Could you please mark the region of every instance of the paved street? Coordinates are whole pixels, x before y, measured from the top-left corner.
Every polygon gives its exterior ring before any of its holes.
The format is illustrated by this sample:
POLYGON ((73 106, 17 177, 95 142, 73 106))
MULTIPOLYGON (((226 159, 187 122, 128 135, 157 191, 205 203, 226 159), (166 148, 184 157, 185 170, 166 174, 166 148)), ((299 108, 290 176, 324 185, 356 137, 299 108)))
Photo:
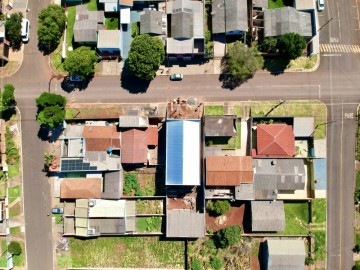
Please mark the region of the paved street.
MULTIPOLYGON (((34 99, 43 91, 48 91, 50 85, 51 91, 65 95, 73 102, 141 102, 162 101, 180 96, 196 96, 207 101, 228 100, 305 99, 319 99, 328 104, 329 112, 328 123, 328 226, 328 260, 327 269, 350 269, 352 264, 351 251, 353 244, 353 196, 355 133, 356 123, 354 118, 345 118, 345 113, 356 113, 356 107, 360 100, 359 90, 360 80, 359 72, 360 62, 360 53, 323 52, 319 69, 312 73, 288 73, 277 76, 261 72, 242 86, 232 90, 222 88, 217 75, 202 75, 186 76, 182 82, 170 82, 168 77, 164 76, 156 78, 147 89, 135 81, 127 80, 121 82, 118 76, 96 77, 85 91, 64 92, 61 87, 61 80, 52 79, 48 67, 48 58, 39 53, 37 48, 36 31, 37 27, 36 16, 40 9, 46 6, 48 0, 39 2, 29 1, 30 12, 26 15, 31 21, 30 42, 25 47, 24 61, 21 69, 12 77, 6 79, 0 83, 13 83, 16 88, 16 95, 22 115, 24 166, 24 196, 26 228, 27 270, 46 270, 53 269, 53 258, 51 234, 51 222, 47 214, 50 210, 50 192, 48 180, 41 170, 43 165, 43 153, 48 144, 37 138, 38 126, 35 120, 36 107, 34 99)), ((359 45, 359 32, 356 18, 358 6, 355 0, 332 0, 328 0, 325 11, 320 18, 320 25, 325 24, 330 18, 334 19, 320 33, 320 44, 359 45)))

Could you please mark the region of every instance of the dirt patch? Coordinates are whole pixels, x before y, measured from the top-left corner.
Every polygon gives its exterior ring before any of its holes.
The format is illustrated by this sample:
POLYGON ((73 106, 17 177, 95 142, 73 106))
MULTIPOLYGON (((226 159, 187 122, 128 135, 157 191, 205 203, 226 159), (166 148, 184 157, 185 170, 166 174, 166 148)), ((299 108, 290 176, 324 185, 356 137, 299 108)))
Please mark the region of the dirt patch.
POLYGON ((125 251, 126 249, 124 245, 125 244, 119 243, 116 245, 116 249, 121 253, 125 251))
POLYGON ((144 196, 154 196, 156 191, 155 188, 155 174, 138 174, 138 182, 140 186, 140 190, 142 190, 144 196))
POLYGON ((193 197, 188 197, 184 198, 168 198, 167 201, 167 209, 171 210, 174 209, 195 209, 196 205, 196 199, 193 197))
POLYGON ((189 105, 186 99, 184 99, 178 98, 168 103, 168 105, 169 117, 175 119, 199 119, 202 117, 203 113, 203 104, 201 103, 189 105))
POLYGON ((220 223, 217 217, 210 216, 209 213, 206 213, 206 225, 207 229, 211 229, 215 232, 227 226, 232 225, 238 225, 243 226, 243 222, 245 210, 245 204, 239 204, 241 205, 236 205, 232 206, 229 212, 225 215, 227 219, 222 219, 220 223))
POLYGON ((260 270, 260 264, 259 260, 257 256, 251 256, 250 259, 250 269, 253 270, 260 270))

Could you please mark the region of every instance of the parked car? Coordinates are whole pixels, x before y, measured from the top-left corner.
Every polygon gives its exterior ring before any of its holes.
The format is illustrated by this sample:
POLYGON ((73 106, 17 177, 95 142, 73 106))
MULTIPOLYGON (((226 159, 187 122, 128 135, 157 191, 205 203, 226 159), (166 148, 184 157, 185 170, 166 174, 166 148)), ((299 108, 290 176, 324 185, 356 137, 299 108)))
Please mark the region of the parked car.
POLYGON ((57 208, 52 208, 52 211, 50 211, 54 214, 63 214, 64 210, 64 208, 63 207, 59 207, 57 208))
POLYGON ((29 20, 23 18, 22 20, 21 27, 21 33, 22 41, 24 42, 28 42, 29 40, 29 34, 30 24, 29 20))
POLYGON ((71 82, 79 82, 83 81, 79 75, 71 75, 69 78, 71 82))
POLYGON ((170 80, 173 81, 181 81, 183 78, 183 74, 171 74, 170 76, 170 80))
POLYGON ((325 0, 318 0, 317 3, 318 4, 317 7, 318 11, 323 11, 324 10, 325 0))

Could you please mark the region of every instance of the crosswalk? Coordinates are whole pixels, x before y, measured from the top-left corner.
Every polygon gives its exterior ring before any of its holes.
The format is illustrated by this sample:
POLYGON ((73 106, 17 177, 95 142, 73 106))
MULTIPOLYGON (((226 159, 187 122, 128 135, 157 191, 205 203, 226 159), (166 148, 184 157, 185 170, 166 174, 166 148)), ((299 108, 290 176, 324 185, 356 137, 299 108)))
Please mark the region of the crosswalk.
POLYGON ((320 44, 320 51, 324 53, 360 53, 360 46, 358 45, 351 45, 333 44, 320 44))

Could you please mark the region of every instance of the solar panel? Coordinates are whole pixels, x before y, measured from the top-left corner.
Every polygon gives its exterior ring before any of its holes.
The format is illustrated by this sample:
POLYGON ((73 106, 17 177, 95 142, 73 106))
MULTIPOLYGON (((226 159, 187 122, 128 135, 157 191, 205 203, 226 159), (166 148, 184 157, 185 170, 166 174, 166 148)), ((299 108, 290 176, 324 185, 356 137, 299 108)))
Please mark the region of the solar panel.
POLYGON ((61 171, 93 171, 97 170, 97 166, 90 166, 90 163, 86 163, 79 159, 73 160, 75 159, 70 159, 72 160, 62 160, 61 165, 61 171))

